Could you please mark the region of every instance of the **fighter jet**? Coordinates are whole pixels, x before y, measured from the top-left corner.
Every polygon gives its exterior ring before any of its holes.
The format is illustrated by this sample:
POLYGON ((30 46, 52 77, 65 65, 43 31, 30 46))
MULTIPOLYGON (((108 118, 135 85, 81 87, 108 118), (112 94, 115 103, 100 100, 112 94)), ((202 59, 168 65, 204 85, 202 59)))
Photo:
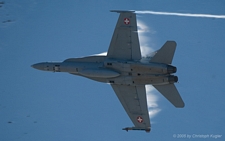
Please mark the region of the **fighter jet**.
POLYGON ((135 11, 123 11, 113 10, 110 12, 116 12, 120 14, 108 50, 107 55, 103 56, 90 56, 79 58, 73 58, 67 59, 62 62, 45 62, 32 65, 32 67, 39 70, 55 72, 65 72, 74 75, 82 76, 96 81, 110 84, 134 125, 133 127, 126 127, 122 130, 142 130, 150 133, 151 127, 146 98, 146 90, 145 85, 152 85, 167 99, 176 107, 180 108, 184 107, 184 103, 174 84, 174 83, 178 82, 178 76, 172 75, 178 71, 176 67, 171 65, 176 47, 176 41, 168 41, 151 57, 146 60, 146 58, 142 58, 140 48, 137 28, 136 15, 135 11))

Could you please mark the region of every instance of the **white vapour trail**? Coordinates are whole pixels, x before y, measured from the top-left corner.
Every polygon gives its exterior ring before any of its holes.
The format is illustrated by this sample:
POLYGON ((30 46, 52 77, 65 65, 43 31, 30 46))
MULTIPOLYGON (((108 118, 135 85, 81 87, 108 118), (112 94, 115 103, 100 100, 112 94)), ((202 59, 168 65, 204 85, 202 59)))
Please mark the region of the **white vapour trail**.
MULTIPOLYGON (((148 32, 152 32, 147 25, 143 22, 139 20, 137 20, 138 31, 140 44, 141 52, 142 56, 145 57, 149 55, 149 54, 153 52, 153 50, 150 46, 149 44, 150 40, 145 34, 148 32)), ((161 110, 158 105, 157 100, 158 102, 158 98, 157 95, 154 94, 154 88, 150 85, 146 85, 147 102, 149 113, 150 118, 152 118, 158 114, 161 110)))
POLYGON ((164 15, 177 16, 194 17, 209 18, 218 18, 225 19, 225 15, 220 15, 204 14, 198 14, 184 13, 168 12, 164 12, 148 11, 135 11, 135 13, 142 14, 149 14, 160 15, 164 15))
POLYGON ((95 54, 93 55, 100 56, 106 56, 107 54, 107 52, 101 52, 103 53, 95 54))

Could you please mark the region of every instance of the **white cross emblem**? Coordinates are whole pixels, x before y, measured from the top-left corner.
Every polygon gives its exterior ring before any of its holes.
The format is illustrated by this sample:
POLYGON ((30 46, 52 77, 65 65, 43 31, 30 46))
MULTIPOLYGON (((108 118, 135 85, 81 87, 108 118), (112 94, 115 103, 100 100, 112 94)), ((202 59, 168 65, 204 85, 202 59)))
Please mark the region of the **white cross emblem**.
POLYGON ((138 116, 137 119, 138 122, 141 123, 143 122, 143 118, 140 116, 138 116))
POLYGON ((131 21, 127 18, 124 18, 124 24, 128 25, 130 22, 131 21))

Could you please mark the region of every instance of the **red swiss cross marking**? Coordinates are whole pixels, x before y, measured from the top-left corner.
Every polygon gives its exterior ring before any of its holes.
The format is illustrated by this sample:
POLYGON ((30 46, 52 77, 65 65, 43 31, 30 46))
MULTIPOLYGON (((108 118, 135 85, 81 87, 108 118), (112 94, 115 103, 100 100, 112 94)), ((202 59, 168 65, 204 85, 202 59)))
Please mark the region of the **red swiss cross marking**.
POLYGON ((124 24, 128 25, 130 22, 129 18, 124 18, 124 24))
POLYGON ((138 116, 137 119, 138 122, 141 123, 143 122, 143 118, 140 116, 138 116))

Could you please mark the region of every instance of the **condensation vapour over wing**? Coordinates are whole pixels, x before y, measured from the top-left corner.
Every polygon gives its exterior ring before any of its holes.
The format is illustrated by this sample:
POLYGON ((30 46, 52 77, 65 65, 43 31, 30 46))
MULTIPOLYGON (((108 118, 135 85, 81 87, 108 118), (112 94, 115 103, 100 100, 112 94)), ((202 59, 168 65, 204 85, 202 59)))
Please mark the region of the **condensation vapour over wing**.
POLYGON ((164 15, 175 16, 190 17, 206 18, 214 18, 221 19, 225 19, 225 15, 221 15, 205 14, 199 14, 185 13, 169 12, 163 12, 151 11, 145 10, 147 11, 135 11, 135 13, 140 14, 147 14, 160 15, 164 15))
MULTIPOLYGON (((151 31, 149 27, 142 21, 138 19, 137 22, 138 31, 139 37, 140 46, 142 57, 145 57, 152 53, 154 51, 150 46, 150 38, 148 36, 144 35, 149 32, 154 32, 152 31, 151 31)), ((146 85, 146 92, 147 102, 149 113, 150 118, 152 118, 158 114, 161 110, 158 105, 158 97, 156 93, 155 95, 154 88, 150 85, 146 85)))

